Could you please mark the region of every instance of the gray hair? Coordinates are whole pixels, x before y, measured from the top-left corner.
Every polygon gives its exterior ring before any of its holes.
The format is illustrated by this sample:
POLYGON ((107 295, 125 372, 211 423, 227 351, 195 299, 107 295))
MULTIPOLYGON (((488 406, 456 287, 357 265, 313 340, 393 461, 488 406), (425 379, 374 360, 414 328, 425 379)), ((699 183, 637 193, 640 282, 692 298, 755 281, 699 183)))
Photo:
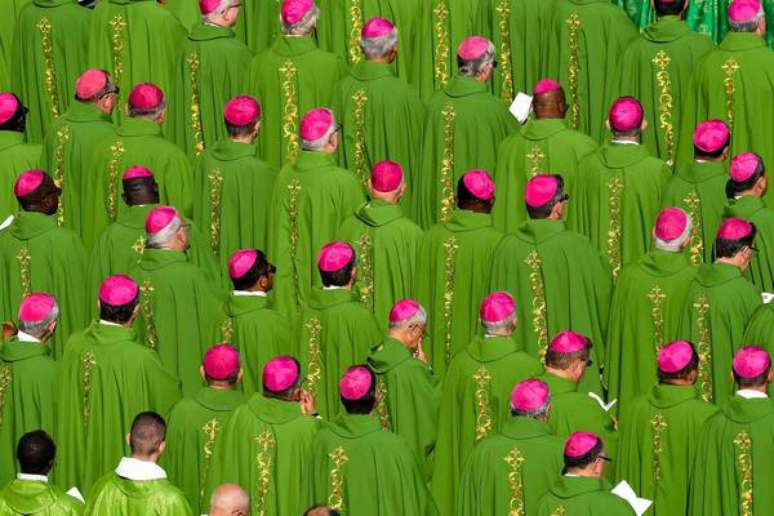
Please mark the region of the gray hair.
POLYGON ((282 30, 284 34, 299 34, 306 35, 311 33, 316 26, 320 13, 320 9, 314 4, 310 10, 297 22, 293 24, 286 24, 281 18, 280 21, 282 25, 282 30))
POLYGON ((396 26, 391 32, 383 36, 371 38, 361 38, 361 42, 360 45, 363 52, 368 59, 375 59, 386 55, 395 48, 398 42, 398 30, 396 26))
POLYGON ((160 248, 171 240, 183 225, 183 223, 180 217, 176 216, 165 228, 156 233, 147 235, 147 244, 149 248, 160 248))
POLYGON ((426 325, 427 321, 427 313, 423 306, 419 306, 419 308, 415 314, 411 318, 400 321, 389 323, 389 329, 397 328, 414 324, 426 325))
POLYGON ((207 23, 211 23, 220 16, 227 10, 233 6, 240 5, 234 0, 221 0, 220 4, 215 10, 208 14, 202 16, 203 20, 207 23))
POLYGON ((489 335, 497 335, 503 333, 503 330, 508 330, 513 326, 513 322, 516 318, 516 311, 512 315, 505 319, 504 320, 492 323, 484 321, 482 323, 485 329, 485 333, 489 335))
POLYGON ((18 329, 23 332, 33 336, 34 338, 39 338, 45 334, 50 323, 58 319, 59 313, 59 308, 57 303, 55 302, 54 306, 46 317, 42 321, 34 322, 19 320, 18 329))
POLYGON ((757 28, 760 20, 765 14, 762 6, 761 9, 753 20, 739 22, 728 19, 729 30, 733 32, 754 32, 757 28))
POLYGON ((472 77, 477 76, 488 65, 493 65, 495 60, 496 53, 494 44, 489 40, 488 48, 484 55, 479 58, 470 60, 464 60, 458 56, 458 70, 461 75, 472 77))
POLYGON ((536 409, 532 410, 525 411, 514 408, 512 408, 512 414, 518 416, 534 418, 536 419, 542 416, 547 415, 550 405, 550 394, 549 396, 544 404, 540 407, 536 409))
POLYGON ((689 214, 686 213, 687 221, 684 231, 677 237, 671 240, 667 241, 654 237, 654 247, 659 250, 670 252, 679 252, 684 245, 693 228, 693 222, 689 214))
POLYGON ((332 114, 332 121, 330 126, 326 132, 319 138, 314 140, 309 140, 301 139, 301 145, 303 150, 318 151, 322 150, 330 141, 333 135, 338 129, 338 125, 335 120, 335 118, 332 114))

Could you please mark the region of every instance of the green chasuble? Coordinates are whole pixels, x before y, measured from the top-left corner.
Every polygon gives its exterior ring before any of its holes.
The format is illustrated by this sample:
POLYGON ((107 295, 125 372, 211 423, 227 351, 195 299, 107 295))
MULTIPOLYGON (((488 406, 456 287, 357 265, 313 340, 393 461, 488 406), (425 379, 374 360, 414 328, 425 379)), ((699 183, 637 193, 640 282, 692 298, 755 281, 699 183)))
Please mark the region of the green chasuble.
MULTIPOLYGON (((728 21, 726 13, 731 1, 729 0, 720 0, 717 2, 713 2, 705 0, 690 2, 686 17, 688 23, 695 31, 705 34, 711 35, 716 42, 722 41, 729 31, 728 21)), ((774 26, 771 21, 774 17, 774 2, 771 0, 762 0, 761 3, 762 8, 765 12, 767 29, 766 41, 770 47, 774 48, 774 26)))
POLYGON ((642 142, 650 152, 672 166, 675 161, 680 130, 693 131, 690 127, 681 127, 682 108, 689 89, 690 77, 698 61, 714 47, 709 37, 693 32, 678 16, 665 16, 643 30, 639 37, 631 42, 625 49, 616 72, 618 83, 612 96, 630 95, 641 101, 648 126, 642 133, 642 142))
POLYGON ((689 288, 680 321, 678 333, 681 339, 688 340, 695 345, 700 357, 698 387, 702 399, 719 404, 726 400, 733 392, 731 372, 733 355, 737 349, 745 344, 742 338, 746 327, 754 311, 762 304, 760 289, 743 277, 742 273, 737 267, 724 263, 702 264, 689 288))
MULTIPOLYGON (((115 137, 115 127, 111 122, 110 115, 89 104, 75 100, 71 103, 69 109, 53 122, 44 138, 40 166, 50 173, 62 190, 57 215, 60 225, 81 235, 83 227, 89 225, 90 221, 84 216, 83 206, 93 195, 93 181, 84 181, 84 168, 96 145, 105 140, 115 137)), ((104 170, 100 170, 98 178, 104 174, 104 170)))
POLYGON ((210 475, 211 457, 224 428, 236 408, 244 402, 243 394, 238 390, 217 389, 210 387, 204 387, 193 397, 180 400, 172 409, 167 420, 166 449, 160 463, 166 468, 170 481, 182 490, 196 515, 200 515, 208 504, 208 498, 204 498, 204 492, 210 475))
POLYGON ((722 220, 724 207, 727 202, 725 186, 728 179, 726 162, 702 162, 694 161, 679 168, 678 172, 667 183, 662 198, 662 207, 678 207, 684 210, 691 216, 692 224, 691 236, 687 249, 693 264, 710 263, 713 259, 714 246, 717 230, 722 220))
MULTIPOLYGON (((362 62, 365 58, 360 47, 362 28, 369 19, 378 16, 395 21, 389 5, 389 0, 318 0, 317 3, 321 11, 316 30, 320 48, 335 54, 344 59, 350 67, 362 62)), ((405 48, 406 53, 410 52, 410 48, 405 48)))
POLYGON ((86 516, 147 516, 149 508, 153 508, 152 512, 153 516, 195 516, 183 493, 166 478, 160 478, 149 480, 131 480, 120 476, 113 471, 100 478, 89 495, 85 512, 86 516))
POLYGON ((598 516, 603 514, 607 516, 634 516, 635 512, 628 503, 611 492, 613 487, 610 482, 602 478, 561 476, 554 483, 546 495, 539 502, 538 516, 598 516))
POLYGON ((8 516, 23 516, 27 515, 42 516, 79 516, 83 513, 84 507, 82 503, 69 495, 59 488, 39 480, 13 480, 0 491, 0 514, 8 516))
POLYGON ((542 360, 550 341, 557 332, 570 329, 589 337, 593 344, 592 352, 594 371, 586 374, 582 383, 585 390, 601 393, 598 372, 605 356, 605 338, 610 307, 611 287, 609 269, 602 255, 595 250, 586 238, 567 230, 562 221, 546 220, 528 220, 523 223, 515 233, 505 237, 496 251, 492 263, 490 291, 504 290, 510 292, 516 301, 518 324, 516 332, 526 351, 542 360))
MULTIPOLYGON (((198 2, 190 0, 165 0, 160 3, 177 18, 187 31, 191 31, 195 26, 201 23, 202 19, 201 11, 199 7, 198 2)), ((240 12, 245 7, 240 7, 240 12)))
POLYGON ((753 284, 765 292, 774 292, 774 212, 766 206, 766 202, 760 198, 747 195, 728 201, 723 217, 739 217, 754 223, 756 227, 755 246, 758 251, 754 254, 748 270, 747 276, 753 284))
MULTIPOLYGON (((342 126, 339 149, 342 157, 341 165, 355 173, 363 186, 367 190, 371 169, 377 162, 388 159, 398 162, 403 167, 405 183, 410 186, 417 184, 412 175, 418 171, 425 108, 414 89, 407 84, 405 80, 396 77, 390 65, 365 60, 354 66, 349 75, 338 84, 333 94, 332 108, 342 126)), ((401 199, 400 203, 407 213, 411 205, 410 198, 413 193, 410 188, 401 199)))
MULTIPOLYGON (((267 2, 263 0, 245 0, 240 3, 240 12, 234 30, 238 39, 247 45, 251 51, 258 52, 270 46, 275 39, 281 32, 280 14, 281 2, 267 2)), ((180 2, 185 0, 176 0, 180 2)))
POLYGON ((193 219, 199 227, 208 231, 208 243, 219 260, 221 271, 225 275, 228 269, 228 261, 232 253, 240 249, 248 248, 267 249, 268 239, 269 213, 276 175, 276 171, 257 157, 257 146, 224 139, 219 141, 205 151, 194 166, 193 219))
POLYGON ((426 486, 417 458, 405 441, 391 432, 383 431, 378 418, 373 416, 342 414, 318 432, 312 444, 308 481, 310 489, 306 505, 323 503, 345 514, 381 516, 434 516, 440 514, 452 514, 437 511, 426 486))
POLYGON ((89 23, 91 11, 79 5, 76 0, 35 0, 21 10, 16 27, 11 70, 13 90, 30 110, 26 119, 26 133, 29 142, 41 142, 55 119, 64 114, 74 97, 76 79, 86 68, 89 23))
POLYGON ((343 222, 338 232, 338 238, 349 242, 355 250, 358 261, 356 282, 354 288, 359 294, 361 302, 373 312, 376 317, 380 328, 386 330, 389 325, 389 313, 394 303, 402 299, 410 298, 415 291, 415 273, 417 261, 417 255, 422 241, 423 233, 419 227, 407 218, 399 205, 393 205, 381 200, 375 199, 363 205, 358 211, 343 222))
POLYGON ((383 335, 373 314, 357 300, 352 290, 341 288, 324 289, 314 288, 311 293, 307 307, 303 312, 299 330, 300 335, 294 355, 300 357, 302 369, 306 374, 303 386, 313 394, 318 411, 325 419, 331 419, 342 410, 338 387, 340 378, 349 367, 363 362, 371 348, 383 339, 383 335))
POLYGON ((489 292, 490 268, 495 250, 503 238, 503 234, 492 227, 492 217, 488 214, 458 209, 453 211, 448 222, 436 224, 426 233, 419 249, 416 273, 416 297, 430 316, 427 329, 428 339, 424 346, 432 369, 442 377, 454 356, 467 347, 474 336, 480 333, 479 314, 480 304, 489 292))
POLYGON ((83 328, 88 322, 86 310, 93 297, 83 290, 86 283, 86 253, 80 240, 72 231, 57 227, 55 217, 36 212, 20 212, 16 213, 12 224, 0 232, 0 321, 16 320, 19 306, 23 298, 33 292, 48 292, 56 298, 59 308, 59 314, 57 330, 51 342, 54 359, 61 358, 65 342, 71 334, 83 328))
POLYGON ((275 183, 269 220, 270 235, 269 252, 271 260, 277 267, 275 279, 275 297, 278 310, 287 315, 297 313, 308 298, 313 285, 321 285, 316 257, 322 247, 335 239, 338 229, 344 220, 355 212, 365 199, 360 184, 350 172, 336 166, 334 155, 319 152, 303 151, 296 162, 285 167, 279 174, 275 183))
POLYGON ((577 227, 580 233, 586 235, 597 250, 606 256, 614 281, 618 276, 622 267, 635 262, 651 248, 651 230, 660 208, 662 191, 672 175, 669 167, 661 160, 652 156, 644 145, 611 142, 600 147, 598 151, 584 159, 579 166, 577 181, 578 200, 574 201, 577 227))
POLYGON ((711 514, 736 515, 761 515, 774 514, 774 472, 771 459, 774 454, 774 406, 771 399, 746 399, 736 394, 721 407, 721 411, 707 422, 699 440, 694 476, 691 483, 689 515, 702 516, 711 514))
POLYGON ((58 451, 56 476, 58 485, 67 489, 75 485, 85 494, 99 477, 112 468, 123 455, 130 452, 125 436, 130 430, 133 419, 140 412, 150 410, 166 415, 172 406, 180 398, 179 381, 169 370, 163 367, 156 353, 138 343, 136 332, 130 328, 105 324, 94 321, 88 328, 72 336, 67 343, 67 349, 60 363, 57 430, 55 434, 58 451))
MULTIPOLYGON (((514 232, 522 222, 528 219, 524 198, 524 189, 528 180, 538 173, 553 173, 560 174, 564 181, 564 189, 572 199, 576 198, 576 180, 579 165, 582 159, 597 149, 597 144, 585 134, 569 129, 564 119, 538 119, 533 117, 514 135, 504 140, 499 149, 494 178, 496 186, 496 202, 492 211, 494 226, 506 232, 514 232)), ((570 223, 574 222, 573 203, 569 203, 567 218, 570 223)))
MULTIPOLYGON (((12 53, 15 30, 16 23, 21 9, 33 0, 10 0, 4 6, 6 15, 0 18, 0 70, 6 71, 12 60, 12 53)), ((10 77, 4 76, 0 78, 0 85, 5 89, 10 88, 10 77)))
POLYGON ((404 438, 420 460, 425 477, 429 479, 432 471, 432 455, 435 444, 440 398, 440 382, 428 365, 413 357, 411 351, 400 342, 388 336, 383 342, 373 347, 366 361, 377 376, 377 404, 376 411, 383 429, 391 431, 404 438))
POLYGON ((525 379, 539 375, 542 370, 538 361, 524 353, 514 337, 479 337, 474 338, 471 344, 452 360, 444 380, 438 423, 438 436, 436 444, 432 485, 432 493, 441 514, 448 515, 454 514, 464 465, 477 442, 491 434, 499 431, 503 420, 508 417, 510 394, 515 385, 525 379))
POLYGON ((679 322, 689 287, 696 274, 696 268, 691 265, 685 253, 652 250, 635 263, 625 268, 617 280, 611 304, 610 323, 608 328, 604 378, 609 400, 619 400, 613 409, 616 414, 635 397, 646 392, 657 383, 657 352, 664 345, 677 339, 679 322))
POLYGON ((140 260, 128 273, 140 284, 142 309, 134 325, 138 333, 140 342, 157 351, 161 362, 182 381, 183 396, 191 396, 199 390, 203 381, 199 373, 202 357, 208 348, 221 340, 216 324, 222 318, 220 293, 197 266, 189 262, 187 254, 171 250, 146 248, 140 260))
POLYGON ((204 501, 208 501, 215 488, 224 483, 237 483, 245 492, 250 494, 251 502, 250 516, 279 516, 300 514, 307 508, 301 496, 308 481, 304 477, 311 452, 312 441, 321 421, 309 415, 302 414, 298 403, 265 397, 257 392, 236 409, 221 431, 213 453, 204 501))
POLYGON ((25 143, 25 137, 23 133, 12 131, 0 131, 0 224, 18 209, 18 202, 14 194, 14 184, 19 175, 25 171, 40 167, 41 146, 25 143))
MULTIPOLYGON (((768 351, 770 355, 774 354, 774 304, 770 303, 758 307, 752 316, 746 328, 742 342, 748 343, 764 347, 768 351)), ((774 384, 770 384, 768 390, 770 396, 774 395, 774 384)))
POLYGON ((653 514, 668 516, 685 516, 688 506, 688 491, 702 426, 718 410, 715 406, 700 400, 694 386, 678 386, 662 384, 655 386, 646 394, 637 398, 625 408, 620 420, 621 438, 618 455, 614 459, 617 480, 627 480, 639 497, 654 501, 653 514))
POLYGON ((637 30, 623 11, 608 0, 558 0, 553 4, 547 27, 547 57, 543 72, 561 82, 567 95, 568 111, 567 115, 569 126, 590 135, 596 141, 604 141, 609 133, 604 126, 605 115, 614 96, 612 90, 616 80, 616 67, 625 48, 637 35, 637 30))
POLYGON ((21 342, 15 337, 0 345, 0 486, 15 478, 16 470, 16 450, 19 440, 25 433, 42 428, 53 435, 54 429, 55 391, 57 383, 57 367, 50 355, 51 351, 48 344, 37 342, 21 342))
POLYGON ((276 168, 295 161, 301 150, 301 141, 298 131, 301 117, 312 108, 329 105, 335 84, 347 73, 343 58, 319 49, 312 37, 294 36, 279 36, 270 47, 257 54, 244 72, 243 92, 254 96, 261 101, 262 121, 257 143, 260 157, 276 168))
POLYGON ((253 56, 246 46, 236 38, 231 28, 199 23, 194 27, 179 52, 174 78, 177 88, 169 95, 171 115, 169 123, 169 133, 192 160, 219 140, 228 136, 223 117, 224 108, 228 101, 241 93, 242 75, 253 56))
POLYGON ((151 170, 158 184, 161 204, 175 206, 186 216, 191 216, 193 176, 190 163, 183 151, 174 144, 163 138, 160 126, 146 119, 128 117, 116 129, 116 135, 98 142, 84 166, 82 181, 87 194, 83 196, 82 235, 86 248, 91 248, 100 232, 117 218, 118 213, 128 208, 121 200, 121 179, 125 170, 134 165, 141 165, 151 170))
POLYGON ((429 102, 425 122, 419 172, 413 176, 414 184, 409 186, 409 190, 414 192, 412 200, 412 217, 422 228, 428 228, 437 222, 447 222, 452 214, 457 184, 462 175, 472 169, 483 169, 490 172, 495 169, 499 144, 510 134, 516 132, 518 124, 505 105, 488 91, 488 84, 469 77, 456 75, 445 88, 435 94, 429 102))
POLYGON ((552 434, 550 427, 544 422, 529 417, 513 416, 505 419, 499 432, 481 441, 475 448, 466 465, 461 483, 461 497, 456 512, 457 516, 483 516, 517 514, 528 516, 536 516, 539 501, 560 474, 563 466, 563 442, 552 434))

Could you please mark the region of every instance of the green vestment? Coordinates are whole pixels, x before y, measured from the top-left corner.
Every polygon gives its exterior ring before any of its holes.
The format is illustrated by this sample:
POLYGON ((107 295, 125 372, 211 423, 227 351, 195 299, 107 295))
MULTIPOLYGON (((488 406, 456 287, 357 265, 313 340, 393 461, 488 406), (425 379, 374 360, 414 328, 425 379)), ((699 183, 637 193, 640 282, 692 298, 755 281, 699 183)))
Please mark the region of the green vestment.
POLYGON ((618 454, 615 458, 616 478, 627 481, 639 497, 654 501, 652 513, 667 516, 685 516, 688 506, 688 489, 694 472, 693 467, 702 428, 707 419, 717 412, 716 407, 699 399, 695 386, 677 386, 663 384, 653 386, 648 393, 636 398, 623 411, 620 422, 621 436, 618 454))
MULTIPOLYGON (((0 70, 6 71, 12 59, 12 53, 15 30, 16 23, 21 9, 33 0, 10 0, 4 7, 6 8, 5 15, 0 20, 0 70)), ((5 89, 10 88, 9 77, 0 77, 0 85, 5 89)))
POLYGON ((167 471, 170 481, 182 490, 196 515, 202 514, 210 499, 204 498, 205 488, 209 480, 212 455, 225 427, 236 408, 245 401, 240 390, 229 390, 204 387, 193 397, 180 400, 172 409, 167 419, 166 450, 160 461, 167 471))
POLYGON ((236 36, 254 52, 260 51, 270 46, 277 36, 281 33, 280 12, 281 2, 267 2, 263 0, 245 0, 240 3, 240 12, 234 29, 236 36))
POLYGON ((81 502, 66 494, 59 488, 42 481, 34 480, 13 480, 0 491, 0 514, 7 516, 80 516, 85 508, 81 502))
MULTIPOLYGON (((699 0, 690 3, 687 12, 686 18, 689 25, 698 32, 712 36, 715 42, 721 42, 728 32, 729 28, 727 14, 727 10, 732 1, 728 0, 720 0, 716 2, 705 0, 699 0)), ((761 6, 765 13, 767 29, 766 41, 770 47, 774 48, 774 27, 771 21, 774 17, 774 2, 771 0, 761 0, 761 6)))
POLYGON ((689 287, 680 322, 678 332, 680 338, 691 342, 695 345, 700 359, 697 387, 703 400, 720 404, 733 394, 733 387, 731 374, 733 356, 737 349, 745 344, 742 338, 746 327, 754 311, 762 304, 760 290, 743 277, 742 273, 737 267, 722 263, 700 265, 694 280, 689 287))
POLYGON ((0 232, 0 321, 16 320, 19 306, 23 298, 33 292, 48 292, 56 298, 59 308, 58 326, 51 343, 54 359, 61 358, 66 340, 73 333, 83 328, 87 322, 86 310, 92 298, 83 288, 86 284, 86 253, 80 240, 72 231, 57 227, 55 217, 36 212, 16 212, 12 225, 0 232))
POLYGON ((405 440, 388 431, 383 431, 376 416, 342 414, 319 431, 315 437, 312 446, 308 480, 310 493, 307 497, 307 505, 322 503, 332 507, 344 514, 382 516, 402 515, 407 516, 434 516, 438 514, 451 514, 437 511, 425 483, 418 460, 405 440))
POLYGON ((753 256, 746 274, 752 283, 765 292, 774 292, 774 212, 766 206, 766 202, 760 198, 748 195, 729 200, 722 217, 733 217, 742 218, 755 224, 756 229, 755 244, 757 251, 753 256))
POLYGON ((613 486, 604 478, 560 476, 554 483, 546 495, 539 502, 538 516, 557 516, 561 515, 574 516, 598 516, 603 514, 607 516, 634 516, 635 512, 628 503, 611 492, 613 486))
POLYGON ((25 143, 25 137, 23 133, 12 131, 0 131, 0 224, 18 209, 18 202, 14 194, 14 184, 19 175, 28 170, 38 168, 40 164, 41 146, 25 143))
POLYGON ((488 85, 473 78, 456 74, 445 88, 434 95, 428 105, 418 174, 414 174, 414 184, 409 186, 409 190, 414 192, 412 200, 412 217, 422 228, 428 228, 437 222, 447 222, 454 211, 457 184, 462 175, 472 169, 484 169, 491 173, 495 169, 499 144, 510 134, 517 130, 517 123, 505 105, 488 91, 488 85))
MULTIPOLYGON (((761 306, 754 312, 746 328, 742 342, 763 347, 769 352, 770 356, 774 353, 774 304, 769 303, 761 306)), ((769 396, 774 395, 774 384, 769 384, 769 396)))
MULTIPOLYGON (((199 7, 198 2, 189 0, 164 0, 162 5, 173 14, 180 22, 184 26, 186 30, 190 32, 194 27, 202 22, 202 15, 199 7)), ((243 8, 240 2, 240 13, 243 8)))
POLYGON ((407 218, 399 205, 393 205, 381 200, 375 199, 362 206, 356 213, 345 220, 339 229, 338 238, 347 241, 355 250, 358 261, 356 282, 354 288, 359 294, 361 302, 373 312, 376 317, 380 328, 386 330, 389 324, 389 313, 394 303, 402 299, 410 298, 415 291, 415 275, 418 252, 422 241, 423 233, 419 227, 407 218))
POLYGON ((183 493, 166 478, 150 480, 136 481, 121 477, 113 471, 100 478, 89 495, 85 516, 147 516, 151 514, 155 516, 195 516, 183 493))
POLYGON ((515 385, 525 379, 537 376, 542 370, 538 361, 522 351, 518 341, 511 337, 479 337, 474 338, 471 344, 454 358, 450 364, 444 380, 438 423, 438 436, 436 445, 432 483, 432 493, 441 514, 448 515, 454 514, 459 495, 463 468, 476 443, 489 435, 499 431, 503 420, 507 418, 511 391, 515 385))
MULTIPOLYGON (((564 191, 568 193, 571 199, 576 199, 576 185, 579 165, 583 158, 597 149, 596 143, 586 135, 568 128, 564 119, 544 119, 530 118, 517 134, 509 137, 500 146, 494 178, 496 185, 496 202, 492 211, 494 226, 506 232, 514 232, 522 222, 528 219, 524 197, 525 184, 537 173, 551 173, 560 174, 564 181, 564 191)), ((573 203, 569 203, 567 218, 570 223, 574 223, 573 203)))
POLYGON ((552 434, 551 429, 545 422, 526 417, 513 416, 505 419, 499 432, 481 441, 474 449, 465 467, 461 484, 461 497, 456 512, 457 516, 483 516, 517 514, 528 516, 536 516, 540 498, 547 492, 562 470, 563 442, 552 434))
MULTIPOLYGON (((354 66, 363 61, 365 57, 360 47, 362 27, 370 19, 377 16, 394 20, 388 0, 350 0, 345 2, 338 0, 317 0, 321 13, 317 25, 317 36, 321 48, 339 56, 350 66, 354 66)), ((406 47, 407 52, 411 51, 406 47)))
POLYGON ((179 381, 169 370, 163 367, 157 354, 138 343, 136 332, 131 328, 103 324, 95 321, 87 328, 68 339, 66 351, 60 362, 61 369, 57 402, 59 416, 56 423, 57 465, 57 484, 66 489, 76 485, 82 493, 87 493, 95 481, 113 467, 118 460, 130 451, 125 438, 137 413, 152 410, 165 416, 180 396, 179 381))

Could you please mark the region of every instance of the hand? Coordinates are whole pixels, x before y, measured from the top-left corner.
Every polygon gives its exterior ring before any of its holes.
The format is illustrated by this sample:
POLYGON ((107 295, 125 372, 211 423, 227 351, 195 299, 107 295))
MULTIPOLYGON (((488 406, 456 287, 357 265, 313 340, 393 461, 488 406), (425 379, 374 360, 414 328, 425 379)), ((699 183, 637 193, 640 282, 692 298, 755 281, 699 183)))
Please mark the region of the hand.
POLYGON ((11 337, 17 334, 18 331, 16 327, 12 322, 8 321, 4 321, 2 324, 2 339, 7 340, 11 337))
POLYGON ((421 340, 414 352, 414 357, 420 361, 426 364, 428 363, 427 357, 424 351, 422 345, 422 344, 421 340))
POLYGON ((315 405, 314 397, 308 390, 302 389, 299 402, 302 413, 306 415, 312 415, 317 413, 315 405))

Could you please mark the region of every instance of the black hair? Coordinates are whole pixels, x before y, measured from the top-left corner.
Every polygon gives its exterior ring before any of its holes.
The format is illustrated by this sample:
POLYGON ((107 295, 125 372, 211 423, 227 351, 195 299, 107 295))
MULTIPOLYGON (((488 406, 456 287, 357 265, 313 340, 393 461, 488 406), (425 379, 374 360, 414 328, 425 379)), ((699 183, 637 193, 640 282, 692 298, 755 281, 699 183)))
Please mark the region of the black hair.
POLYGON ((231 138, 236 138, 245 136, 249 134, 254 131, 255 127, 255 123, 239 126, 231 124, 224 120, 226 128, 228 133, 231 138))
POLYGON ((112 305, 99 301, 100 309, 100 319, 119 324, 125 324, 131 319, 133 312, 139 301, 139 293, 132 301, 123 305, 112 305))
POLYGON ((745 247, 752 247, 757 231, 756 227, 751 221, 750 224, 752 229, 749 235, 740 239, 734 240, 728 240, 720 238, 716 238, 715 245, 715 258, 731 258, 741 251, 745 247))
POLYGON ((653 0, 654 8, 656 12, 657 16, 678 15, 684 10, 686 1, 682 0, 674 1, 676 0, 653 0))
POLYGON ((758 387, 766 384, 768 380, 769 372, 770 374, 771 364, 760 374, 754 377, 750 378, 744 378, 740 376, 733 370, 734 382, 741 388, 754 387, 758 387))
POLYGON ((223 379, 215 379, 211 377, 205 373, 205 379, 208 383, 212 382, 227 383, 231 385, 235 384, 239 378, 240 369, 239 368, 227 377, 223 379))
POLYGON ((146 411, 138 414, 134 419, 131 427, 130 438, 130 447, 133 453, 138 453, 144 455, 149 455, 157 451, 164 440, 166 436, 166 423, 163 417, 157 413, 152 411, 146 411))
POLYGON ((341 401, 344 406, 347 413, 352 414, 368 414, 372 412, 376 403, 376 377, 372 370, 367 365, 355 365, 350 368, 361 367, 368 370, 371 380, 371 384, 366 394, 361 398, 354 400, 348 400, 340 396, 341 401))
POLYGON ((604 446, 602 440, 598 439, 596 444, 585 454, 578 457, 569 457, 564 454, 564 468, 563 473, 566 473, 570 469, 582 469, 588 466, 597 460, 604 451, 604 446))
POLYGON ((765 167, 762 159, 756 154, 758 157, 758 164, 754 173, 747 179, 741 182, 736 182, 731 179, 728 180, 726 184, 726 197, 729 199, 733 199, 740 193, 751 189, 759 179, 765 175, 765 167))
POLYGON ((16 455, 22 473, 43 475, 47 474, 50 469, 56 454, 56 446, 50 435, 43 430, 34 430, 23 435, 18 443, 16 455))
POLYGON ((303 377, 301 373, 301 367, 299 361, 293 357, 288 357, 293 360, 299 373, 296 382, 285 390, 279 391, 274 391, 270 389, 264 384, 262 383, 263 392, 264 396, 274 398, 282 399, 286 400, 290 398, 292 394, 299 386, 303 380, 303 377))
POLYGON ((680 380, 687 379, 692 372, 698 369, 699 363, 699 357, 693 344, 693 343, 688 342, 692 350, 692 357, 686 366, 678 371, 670 373, 665 372, 658 368, 657 369, 657 375, 660 383, 668 383, 669 380, 680 380))
POLYGON ((712 160, 720 158, 723 154, 730 144, 730 138, 726 140, 723 146, 716 150, 711 152, 706 152, 700 149, 694 145, 694 154, 696 158, 704 158, 712 160))
POLYGON ((20 132, 24 132, 26 127, 26 115, 29 111, 27 107, 24 106, 18 96, 11 94, 17 99, 17 108, 11 117, 4 123, 0 125, 0 130, 20 132))
POLYGON ((328 272, 320 270, 320 274, 322 282, 325 287, 335 286, 340 287, 347 285, 350 281, 352 276, 352 272, 355 266, 355 257, 354 253, 352 258, 348 264, 342 268, 336 271, 328 272))
POLYGON ((543 205, 538 207, 532 207, 525 203, 526 209, 528 214, 531 219, 544 219, 548 218, 555 205, 568 199, 569 198, 564 191, 564 181, 561 175, 555 174, 551 174, 551 177, 554 177, 558 181, 557 190, 554 196, 550 201, 543 205))
POLYGON ((327 506, 319 505, 314 505, 306 510, 302 516, 308 516, 315 510, 323 510, 327 511, 326 516, 338 516, 341 514, 336 510, 327 506))
POLYGON ((482 207, 491 209, 492 204, 492 199, 487 200, 483 200, 477 197, 472 193, 470 191, 465 184, 462 176, 457 183, 456 197, 457 205, 460 209, 465 209, 464 206, 477 205, 482 207))
POLYGON ((276 267, 269 262, 265 254, 261 250, 255 249, 256 254, 256 258, 253 264, 244 275, 236 279, 232 278, 232 282, 235 290, 242 291, 251 288, 257 283, 260 278, 276 271, 276 267))

